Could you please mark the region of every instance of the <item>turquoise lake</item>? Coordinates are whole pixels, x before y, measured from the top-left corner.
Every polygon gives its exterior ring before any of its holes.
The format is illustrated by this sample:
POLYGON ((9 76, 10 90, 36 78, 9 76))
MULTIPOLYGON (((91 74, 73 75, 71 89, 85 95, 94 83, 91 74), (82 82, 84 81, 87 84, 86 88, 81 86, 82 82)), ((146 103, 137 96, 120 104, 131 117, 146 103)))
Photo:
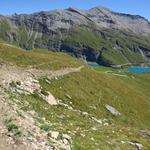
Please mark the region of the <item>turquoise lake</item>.
MULTIPOLYGON (((127 71, 133 73, 150 73, 150 67, 131 67, 130 69, 129 67, 127 71)), ((89 66, 94 67, 100 67, 100 65, 96 63, 88 63, 89 66)))
POLYGON ((128 72, 135 73, 150 73, 150 68, 138 67, 132 67, 134 68, 130 68, 129 67, 128 72))
POLYGON ((95 63, 88 63, 88 65, 92 67, 96 67, 101 66, 99 64, 95 63))

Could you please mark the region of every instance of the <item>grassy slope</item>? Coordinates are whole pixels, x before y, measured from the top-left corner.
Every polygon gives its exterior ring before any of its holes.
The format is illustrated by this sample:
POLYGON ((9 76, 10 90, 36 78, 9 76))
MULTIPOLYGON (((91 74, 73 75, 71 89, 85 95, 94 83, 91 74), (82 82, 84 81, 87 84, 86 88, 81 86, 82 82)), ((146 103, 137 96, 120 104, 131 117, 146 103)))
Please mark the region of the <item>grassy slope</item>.
POLYGON ((3 18, 1 19, 0 20, 0 37, 4 40, 8 40, 7 36, 6 38, 6 33, 10 31, 11 30, 8 22, 3 18))
MULTIPOLYGON (((130 79, 122 77, 117 77, 110 74, 107 75, 102 72, 98 72, 94 70, 86 67, 82 73, 72 74, 56 80, 55 79, 50 81, 50 84, 47 83, 45 79, 41 79, 40 82, 44 90, 52 92, 56 98, 61 99, 65 103, 71 106, 75 109, 81 110, 89 113, 99 119, 105 119, 114 124, 107 126, 103 126, 99 125, 87 117, 82 116, 78 113, 76 113, 61 106, 51 107, 53 106, 47 106, 36 94, 29 97, 23 95, 21 99, 26 100, 32 104, 29 109, 35 109, 43 117, 44 117, 52 123, 54 123, 54 125, 50 127, 53 130, 57 130, 61 133, 65 132, 71 134, 74 140, 73 149, 94 149, 98 148, 105 149, 135 149, 129 144, 121 144, 121 141, 136 141, 144 145, 145 149, 150 149, 149 145, 148 138, 140 134, 140 129, 149 129, 150 124, 149 120, 150 116, 150 96, 149 92, 150 86, 149 82, 150 80, 149 74, 141 75, 134 75, 137 77, 134 79, 130 79), (117 117, 112 116, 104 107, 105 103, 113 106, 121 112, 123 116, 117 117), (71 101, 65 94, 72 96, 71 101), (94 126, 97 130, 95 131, 91 130, 94 126), (91 140, 92 136, 96 140, 94 141, 91 140), (82 137, 81 134, 83 134, 87 137, 82 137)), ((29 108, 27 106, 25 109, 29 108)))
POLYGON ((58 53, 50 52, 46 50, 37 49, 35 50, 30 51, 26 51, 22 49, 19 49, 16 47, 4 44, 5 43, 0 43, 0 62, 13 63, 14 63, 21 66, 33 66, 37 68, 41 68, 46 69, 46 68, 53 69, 59 69, 63 67, 76 67, 80 65, 80 62, 75 59, 74 59, 68 55, 64 53, 58 53))
MULTIPOLYGON (((44 117, 51 122, 47 126, 44 122, 40 122, 43 129, 46 126, 46 130, 56 130, 62 133, 67 133, 71 135, 73 139, 73 149, 78 150, 94 150, 98 148, 105 149, 121 149, 125 150, 130 149, 134 149, 134 147, 126 142, 131 141, 136 141, 142 143, 146 149, 150 149, 149 140, 148 136, 140 134, 140 128, 147 130, 150 126, 150 95, 149 91, 150 87, 150 78, 149 74, 136 75, 134 74, 126 74, 130 76, 135 76, 135 79, 115 76, 110 74, 105 74, 103 71, 104 68, 100 71, 90 68, 86 66, 81 73, 70 74, 58 79, 54 79, 47 83, 45 78, 40 79, 40 83, 45 90, 50 92, 57 98, 61 99, 65 103, 72 106, 73 108, 87 112, 99 119, 107 118, 109 122, 114 123, 107 126, 100 125, 85 116, 83 116, 76 112, 69 110, 62 106, 50 106, 35 94, 31 95, 20 95, 21 102, 18 104, 21 109, 28 110, 34 109, 37 113, 38 111, 40 117, 44 117), (123 115, 119 117, 112 116, 104 107, 105 103, 113 106, 120 111, 123 115), (71 96, 70 100, 66 95, 66 94, 71 96), (122 145, 121 141, 125 141, 126 143, 122 145), (96 131, 91 129, 95 126, 96 131), (25 101, 30 102, 27 105, 25 101), (85 135, 84 138, 81 134, 85 135), (94 141, 91 139, 94 138, 94 141)), ((0 62, 9 62, 24 66, 33 65, 38 68, 51 69, 57 69, 62 67, 77 66, 81 65, 82 63, 62 53, 41 52, 41 50, 36 50, 27 52, 22 50, 1 44, 0 45, 0 62), (43 65, 39 66, 39 62, 44 63, 43 65)))
MULTIPOLYGON (((147 89, 150 89, 150 84, 147 83, 150 79, 149 75, 142 75, 142 77, 137 75, 135 79, 129 78, 118 77, 108 74, 108 75, 94 71, 94 70, 89 68, 85 68, 83 72, 81 73, 66 76, 63 79, 51 81, 51 84, 48 84, 41 79, 41 83, 46 90, 50 90, 56 97, 63 100, 64 102, 69 104, 69 99, 67 99, 65 95, 66 93, 72 97, 73 106, 77 109, 84 111, 88 111, 89 113, 94 115, 99 118, 103 117, 107 118, 111 117, 104 107, 105 104, 109 104, 112 105, 119 110, 124 114, 124 118, 119 118, 119 123, 123 121, 127 123, 142 127, 149 127, 150 123, 148 119, 150 116, 150 94, 147 89), (95 106, 97 108, 92 108, 95 106), (143 111, 144 108, 144 113, 143 111)), ((118 119, 117 117, 112 119, 118 119)))
MULTIPOLYGON (((96 51, 101 51, 102 48, 106 48, 108 50, 103 51, 102 55, 105 60, 113 64, 123 64, 131 62, 132 63, 136 63, 147 62, 143 58, 139 51, 137 49, 136 51, 127 49, 127 45, 131 47, 133 46, 138 47, 139 45, 143 46, 142 45, 148 48, 150 48, 150 46, 148 41, 146 38, 136 37, 136 35, 132 35, 132 33, 127 33, 127 35, 126 36, 121 33, 118 31, 110 31, 104 30, 103 33, 105 34, 105 38, 100 34, 99 34, 94 31, 82 29, 78 28, 79 29, 71 29, 74 31, 73 34, 69 35, 67 34, 62 36, 62 39, 70 42, 83 43, 81 44, 86 45, 92 48, 96 51), (120 46, 115 49, 113 48, 116 47, 116 42, 117 40, 120 46)), ((55 38, 54 36, 54 40, 60 40, 60 38, 56 36, 55 38)))

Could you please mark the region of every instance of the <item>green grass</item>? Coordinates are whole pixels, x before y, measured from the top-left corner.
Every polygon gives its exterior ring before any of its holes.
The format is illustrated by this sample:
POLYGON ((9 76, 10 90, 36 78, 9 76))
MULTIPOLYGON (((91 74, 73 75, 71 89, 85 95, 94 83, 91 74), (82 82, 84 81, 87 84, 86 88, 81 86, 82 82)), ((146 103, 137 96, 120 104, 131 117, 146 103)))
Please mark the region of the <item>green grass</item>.
POLYGON ((112 71, 116 71, 118 69, 114 69, 111 67, 99 66, 95 67, 94 68, 94 69, 101 72, 112 71))
POLYGON ((41 129, 47 132, 53 129, 52 128, 50 125, 46 124, 42 124, 40 127, 40 129, 41 129))
POLYGON ((128 62, 128 59, 127 61, 126 57, 123 56, 120 51, 113 51, 115 50, 111 51, 112 50, 108 51, 107 51, 102 54, 102 55, 106 61, 111 63, 112 64, 124 64, 128 62))
POLYGON ((19 66, 29 67, 30 66, 37 68, 48 69, 58 69, 68 67, 77 67, 81 65, 83 63, 75 59, 74 59, 70 56, 64 53, 59 53, 51 52, 46 50, 38 49, 30 51, 26 51, 22 49, 17 49, 19 48, 15 47, 0 43, 0 62, 7 63, 13 63, 19 66))
POLYGON ((6 19, 2 18, 0 18, 0 37, 4 40, 8 41, 9 40, 7 36, 6 35, 7 32, 10 32, 11 29, 9 24, 6 19))
POLYGON ((69 36, 65 36, 64 39, 68 39, 67 40, 76 42, 81 43, 85 45, 87 45, 92 48, 96 50, 97 51, 99 51, 97 50, 105 46, 108 47, 109 43, 108 42, 106 46, 106 42, 105 40, 100 37, 102 36, 100 36, 96 33, 91 31, 80 29, 79 29, 74 31, 77 32, 73 35, 68 37, 69 36))
POLYGON ((145 79, 141 79, 140 75, 136 75, 136 79, 129 78, 119 77, 109 74, 100 73, 93 70, 94 69, 85 68, 82 73, 73 74, 66 76, 62 79, 56 80, 51 81, 51 84, 49 84, 43 79, 40 80, 41 84, 44 89, 53 93, 58 99, 62 99, 65 103, 69 104, 70 100, 65 97, 66 93, 72 97, 73 107, 83 111, 87 111, 91 114, 95 115, 99 118, 111 118, 115 120, 119 123, 125 120, 121 118, 116 118, 112 116, 105 110, 104 105, 109 104, 113 106, 119 110, 123 115, 129 125, 133 125, 141 127, 149 127, 150 123, 148 119, 150 116, 150 95, 148 91, 150 88, 150 84, 147 83, 150 79, 148 75, 143 75, 145 79), (143 111, 144 108, 144 113, 143 111))

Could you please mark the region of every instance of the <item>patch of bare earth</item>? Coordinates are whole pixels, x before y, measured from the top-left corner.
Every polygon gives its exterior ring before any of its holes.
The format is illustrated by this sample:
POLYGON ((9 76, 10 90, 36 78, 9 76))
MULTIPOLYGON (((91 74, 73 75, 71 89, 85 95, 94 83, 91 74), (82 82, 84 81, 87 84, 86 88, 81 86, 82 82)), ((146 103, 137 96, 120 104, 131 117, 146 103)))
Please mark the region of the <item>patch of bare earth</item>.
POLYGON ((50 104, 52 105, 57 104, 57 101, 50 92, 47 97, 43 97, 45 96, 41 94, 41 88, 37 79, 42 76, 46 76, 50 79, 56 77, 62 76, 71 73, 76 72, 80 72, 83 67, 84 66, 82 66, 78 68, 68 68, 56 71, 54 71, 44 70, 46 71, 28 68, 27 69, 11 65, 1 64, 0 67, 0 150, 46 150, 59 149, 64 148, 62 149, 70 150, 71 149, 69 144, 64 143, 61 141, 59 141, 53 137, 49 137, 46 132, 40 129, 36 122, 35 123, 34 117, 38 115, 33 111, 28 111, 26 112, 22 110, 18 109, 18 108, 15 102, 11 101, 8 92, 10 90, 15 90, 12 88, 10 88, 13 83, 17 84, 17 92, 24 92, 28 94, 32 94, 35 90, 39 92, 40 96, 50 104), (49 146, 48 141, 52 141, 54 144, 50 145, 49 146))

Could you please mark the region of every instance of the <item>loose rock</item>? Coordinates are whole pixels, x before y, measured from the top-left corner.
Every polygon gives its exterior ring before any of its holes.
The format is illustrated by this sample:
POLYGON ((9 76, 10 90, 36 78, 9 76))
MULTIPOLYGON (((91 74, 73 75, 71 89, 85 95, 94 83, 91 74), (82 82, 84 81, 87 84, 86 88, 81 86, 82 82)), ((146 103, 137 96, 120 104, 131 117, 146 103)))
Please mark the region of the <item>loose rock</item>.
POLYGON ((117 116, 121 115, 121 113, 113 107, 109 105, 106 104, 105 107, 111 114, 117 116))
POLYGON ((52 131, 50 134, 52 138, 57 139, 59 135, 59 132, 55 131, 52 131))

